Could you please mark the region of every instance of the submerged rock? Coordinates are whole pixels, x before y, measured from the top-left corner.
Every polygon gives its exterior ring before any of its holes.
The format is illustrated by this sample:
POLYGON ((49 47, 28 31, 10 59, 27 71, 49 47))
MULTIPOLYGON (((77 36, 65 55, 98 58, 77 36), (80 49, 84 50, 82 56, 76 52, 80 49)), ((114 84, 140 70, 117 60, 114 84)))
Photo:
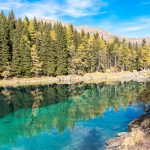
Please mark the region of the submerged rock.
POLYGON ((111 139, 106 142, 106 150, 149 150, 150 148, 150 110, 148 107, 147 112, 147 114, 143 115, 140 117, 131 122, 128 126, 129 126, 129 132, 124 132, 120 133, 117 135, 118 137, 111 139))

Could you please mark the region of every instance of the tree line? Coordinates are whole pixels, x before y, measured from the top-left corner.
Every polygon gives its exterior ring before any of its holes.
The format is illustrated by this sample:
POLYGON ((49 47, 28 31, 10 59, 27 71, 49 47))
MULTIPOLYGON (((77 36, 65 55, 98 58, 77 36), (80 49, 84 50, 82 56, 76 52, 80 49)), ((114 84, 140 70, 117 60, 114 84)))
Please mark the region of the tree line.
POLYGON ((0 77, 6 78, 15 76, 19 77, 23 77, 44 76, 55 76, 72 74, 76 74, 81 75, 87 73, 99 71, 100 72, 104 72, 108 69, 117 70, 115 71, 126 70, 137 70, 148 69, 150 66, 150 46, 144 39, 141 45, 129 43, 125 39, 121 41, 116 37, 111 41, 107 41, 101 36, 97 33, 92 35, 83 31, 80 32, 71 25, 72 24, 64 26, 59 22, 53 25, 42 21, 39 21, 35 18, 30 20, 26 17, 23 19, 19 19, 15 18, 13 11, 10 11, 7 17, 2 11, 0 14, 0 77))

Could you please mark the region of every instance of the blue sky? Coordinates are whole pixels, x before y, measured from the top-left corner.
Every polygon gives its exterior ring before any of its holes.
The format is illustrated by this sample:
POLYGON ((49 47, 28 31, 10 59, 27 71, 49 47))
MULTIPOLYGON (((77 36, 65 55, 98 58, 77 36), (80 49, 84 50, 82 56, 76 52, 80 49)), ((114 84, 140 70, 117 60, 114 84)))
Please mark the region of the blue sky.
POLYGON ((51 18, 56 19, 67 22, 77 25, 88 25, 102 28, 117 35, 120 35, 132 37, 150 37, 150 0, 0 0, 0 10, 3 10, 7 14, 9 10, 13 9, 15 13, 16 17, 20 17, 22 18, 26 15, 31 18, 35 16, 38 18, 44 18, 48 19, 51 18))

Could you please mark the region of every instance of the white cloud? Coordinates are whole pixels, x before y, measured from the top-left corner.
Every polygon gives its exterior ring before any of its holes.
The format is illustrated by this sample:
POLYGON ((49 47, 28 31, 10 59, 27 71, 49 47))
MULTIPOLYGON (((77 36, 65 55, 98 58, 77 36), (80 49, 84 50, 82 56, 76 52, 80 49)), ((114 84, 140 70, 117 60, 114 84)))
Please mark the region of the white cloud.
POLYGON ((14 8, 19 8, 23 6, 23 3, 19 0, 15 1, 17 0, 12 1, 10 0, 1 0, 0 3, 0 10, 10 10, 14 8))
POLYGON ((143 5, 149 5, 150 3, 150 1, 146 2, 142 2, 143 5))
POLYGON ((143 17, 139 17, 141 18, 137 18, 130 23, 126 23, 126 24, 121 26, 126 29, 123 30, 122 28, 122 31, 128 31, 126 32, 134 31, 138 31, 142 29, 144 29, 150 27, 150 18, 148 17, 149 18, 143 17))
POLYGON ((61 0, 63 1, 57 0, 48 0, 34 1, 34 4, 33 2, 17 0, 1 0, 0 3, 0 10, 7 10, 7 11, 12 9, 21 16, 28 15, 26 16, 33 17, 35 16, 40 17, 46 17, 44 18, 53 17, 51 16, 56 17, 68 16, 76 18, 86 16, 90 16, 95 15, 100 13, 101 8, 107 6, 107 3, 103 2, 103 0, 61 0))
POLYGON ((81 0, 83 1, 79 0, 67 0, 66 3, 67 5, 65 6, 64 13, 65 14, 67 15, 68 14, 74 17, 87 16, 95 15, 100 13, 100 9, 105 6, 107 6, 107 3, 106 3, 101 0, 81 0))
POLYGON ((122 31, 123 32, 137 31, 138 31, 147 27, 147 25, 136 25, 138 26, 135 25, 133 26, 128 26, 123 28, 122 31))
POLYGON ((105 20, 104 20, 100 22, 100 26, 104 28, 104 29, 109 31, 115 34, 120 35, 128 36, 133 37, 150 36, 150 29, 149 31, 150 25, 150 17, 140 17, 138 18, 133 19, 131 20, 119 21, 118 22, 116 18, 112 18, 105 20))

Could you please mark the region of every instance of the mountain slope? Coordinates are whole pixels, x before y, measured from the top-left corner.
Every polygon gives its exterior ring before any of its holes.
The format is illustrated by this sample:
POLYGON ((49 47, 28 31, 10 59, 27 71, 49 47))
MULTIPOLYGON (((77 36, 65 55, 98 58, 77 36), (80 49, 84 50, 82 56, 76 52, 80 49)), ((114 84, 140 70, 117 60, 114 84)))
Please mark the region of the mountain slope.
MULTIPOLYGON (((77 30, 81 32, 83 29, 85 32, 89 32, 90 34, 99 33, 99 35, 104 37, 105 40, 112 40, 115 36, 119 37, 120 40, 126 39, 128 43, 129 42, 134 43, 138 42, 136 43, 141 44, 143 40, 143 39, 147 39, 146 40, 150 45, 150 37, 138 38, 120 37, 122 36, 115 35, 109 32, 108 32, 101 28, 88 26, 87 25, 77 26, 74 25, 74 26, 77 30)), ((51 23, 52 25, 60 21, 53 19, 38 19, 39 21, 48 22, 46 23, 51 23)), ((69 25, 69 23, 65 22, 61 22, 63 25, 69 25)))

